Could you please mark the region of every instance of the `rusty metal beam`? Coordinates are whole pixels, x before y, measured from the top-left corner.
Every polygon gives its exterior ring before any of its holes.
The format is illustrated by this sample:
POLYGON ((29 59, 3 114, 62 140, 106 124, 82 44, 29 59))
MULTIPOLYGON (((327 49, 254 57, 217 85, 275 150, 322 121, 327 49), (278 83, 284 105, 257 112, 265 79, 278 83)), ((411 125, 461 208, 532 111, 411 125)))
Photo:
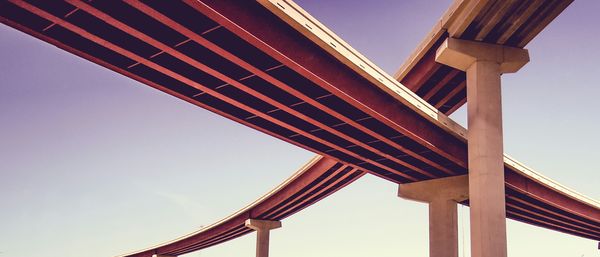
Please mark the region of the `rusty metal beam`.
MULTIPOLYGON (((436 177, 430 173, 411 164, 394 157, 351 137, 344 134, 339 131, 289 107, 274 100, 267 96, 220 72, 211 68, 204 64, 182 53, 127 25, 115 19, 109 15, 93 7, 82 1, 72 0, 65 0, 69 3, 93 15, 111 25, 171 55, 184 62, 225 82, 229 85, 233 86, 269 104, 294 116, 302 119, 326 131, 357 145, 391 160, 401 165, 416 171, 430 178, 436 177)), ((415 178, 400 172, 385 167, 381 165, 380 167, 411 180, 416 180, 415 178)), ((278 84, 288 90, 293 88, 279 81, 278 84)), ((377 166, 380 165, 373 161, 365 160, 377 166)), ((346 150, 345 153, 350 154, 351 152, 346 150)), ((228 57, 234 57, 231 53, 228 57)), ((225 51, 220 49, 222 54, 225 51)), ((302 134, 306 136, 307 132, 302 134)), ((298 95, 300 92, 295 91, 298 95)))
MULTIPOLYGON (((318 137, 282 121, 274 118, 254 108, 248 106, 236 100, 173 71, 112 43, 60 18, 53 15, 22 0, 9 0, 13 3, 20 7, 76 33, 87 39, 92 41, 151 68, 179 81, 211 95, 219 99, 282 127, 315 141, 353 157, 364 161, 389 172, 403 177, 411 181, 417 181, 417 179, 399 171, 388 167, 373 160, 365 158, 355 153, 318 137)), ((178 58, 182 58, 192 63, 195 67, 204 71, 229 84, 235 85, 239 88, 246 89, 248 93, 253 90, 215 70, 188 57, 172 49, 165 46, 164 50, 178 58)), ((291 110, 289 107, 278 104, 271 99, 261 94, 257 93, 263 100, 270 104, 275 105, 291 110)), ((316 122, 310 118, 297 112, 298 117, 310 120, 316 122)))
POLYGON ((201 2, 192 0, 185 0, 185 2, 203 14, 216 21, 248 42, 305 77, 337 96, 375 118, 379 121, 391 127, 447 159, 462 167, 466 167, 466 157, 465 144, 462 140, 447 133, 442 129, 383 91, 373 90, 367 80, 350 71, 337 61, 319 49, 315 49, 303 36, 294 31, 290 31, 274 24, 282 21, 270 18, 268 13, 252 3, 239 3, 233 4, 228 1, 217 1, 209 0, 201 2), (265 15, 256 15, 263 12, 265 15))
MULTIPOLYGON (((411 156, 449 175, 455 175, 455 172, 419 154, 414 152, 391 140, 369 129, 357 122, 343 115, 338 112, 298 91, 291 85, 284 83, 265 72, 250 64, 238 57, 215 44, 209 41, 182 25, 171 19, 165 15, 145 4, 138 1, 126 0, 125 2, 144 13, 178 32, 210 50, 235 63, 259 77, 313 106, 314 106, 332 116, 339 119, 343 122, 356 128, 370 136, 406 153, 411 156)), ((412 169, 423 172, 422 170, 406 162, 399 160, 392 156, 382 155, 400 164, 412 169)), ((372 150, 374 153, 378 150, 372 150)))

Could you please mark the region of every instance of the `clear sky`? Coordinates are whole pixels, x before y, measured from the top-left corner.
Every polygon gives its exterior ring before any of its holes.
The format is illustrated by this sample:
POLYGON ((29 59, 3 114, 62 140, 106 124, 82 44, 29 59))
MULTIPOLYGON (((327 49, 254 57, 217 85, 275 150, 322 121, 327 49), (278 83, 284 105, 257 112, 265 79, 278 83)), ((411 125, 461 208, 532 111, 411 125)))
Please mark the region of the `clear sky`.
MULTIPOLYGON (((147 247, 198 229, 236 211, 283 181, 314 154, 238 124, 124 77, 8 27, 0 24, 0 257, 107 257, 147 247)), ((575 2, 529 45, 531 60, 520 72, 503 77, 505 149, 512 156, 557 181, 595 199, 600 199, 599 144, 600 117, 596 107, 600 95, 598 33, 600 0, 580 0, 575 2)), ((272 232, 271 256, 302 257, 427 256, 427 209, 425 205, 396 198, 397 185, 368 175, 323 201, 283 221, 283 228, 272 232)), ((379 1, 338 1, 298 0, 297 2, 353 46, 390 74, 396 70, 450 4, 450 0, 379 1)), ((596 242, 515 222, 508 221, 509 256, 600 256, 596 242)), ((187 256, 254 256, 254 234, 187 256)), ((461 256, 469 256, 467 234, 460 232, 461 256)), ((462 109, 452 117, 464 124, 465 113, 462 109)), ((461 222, 467 220, 468 208, 460 208, 461 222)))

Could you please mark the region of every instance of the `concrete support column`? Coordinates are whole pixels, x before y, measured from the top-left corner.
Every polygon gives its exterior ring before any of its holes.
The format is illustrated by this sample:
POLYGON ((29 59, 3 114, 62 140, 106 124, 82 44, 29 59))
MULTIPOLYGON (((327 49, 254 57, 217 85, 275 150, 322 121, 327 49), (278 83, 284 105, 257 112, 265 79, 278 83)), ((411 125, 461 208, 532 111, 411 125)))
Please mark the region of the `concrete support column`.
POLYGON ((398 196, 406 199, 429 203, 429 247, 430 257, 458 257, 458 235, 457 212, 457 202, 463 201, 468 199, 468 178, 466 174, 462 176, 450 177, 406 184, 401 184, 399 187, 398 196))
POLYGON ((469 142, 469 172, 471 199, 470 197, 471 231, 472 239, 471 246, 472 256, 486 256, 503 257, 507 256, 506 233, 505 189, 504 184, 502 118, 500 90, 500 69, 497 63, 485 61, 477 61, 467 69, 467 88, 468 118, 469 130, 468 134, 469 142))
POLYGON ((282 227, 281 226, 281 222, 279 221, 261 220, 249 219, 245 221, 245 226, 257 231, 256 256, 259 257, 268 257, 269 253, 269 235, 270 230, 282 227))
POLYGON ((447 199, 437 199, 429 203, 429 225, 430 257, 458 257, 458 240, 457 203, 455 200, 447 199))
POLYGON ((506 222, 503 147, 501 90, 501 81, 500 77, 502 73, 516 72, 530 60, 527 50, 523 49, 463 40, 448 38, 436 52, 436 61, 466 72, 467 78, 468 141, 469 179, 471 238, 471 257, 507 257, 506 234, 506 222))

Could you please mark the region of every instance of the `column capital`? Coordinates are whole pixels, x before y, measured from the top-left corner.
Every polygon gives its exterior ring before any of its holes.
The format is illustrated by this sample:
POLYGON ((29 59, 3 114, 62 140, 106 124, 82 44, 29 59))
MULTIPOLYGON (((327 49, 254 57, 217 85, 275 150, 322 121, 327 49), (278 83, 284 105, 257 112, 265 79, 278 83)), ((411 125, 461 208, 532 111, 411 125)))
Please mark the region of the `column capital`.
POLYGON ((468 199, 469 193, 469 188, 468 175, 459 175, 461 176, 456 176, 429 180, 417 182, 402 184, 399 185, 398 196, 405 199, 429 203, 439 200, 452 200, 458 202, 468 199))
POLYGON ((475 41, 464 40, 453 38, 447 38, 437 50, 435 60, 438 62, 460 70, 465 71, 476 61, 484 61, 495 62, 499 64, 501 73, 513 73, 517 71, 530 61, 529 57, 528 50, 520 48, 506 46, 486 43, 475 41))
POLYGON ((458 257, 458 232, 457 209, 457 203, 468 198, 468 175, 455 176, 403 184, 399 184, 398 196, 405 199, 428 203, 429 207, 429 257, 458 257))
POLYGON ((254 230, 269 230, 279 228, 282 226, 281 221, 267 220, 249 219, 245 221, 245 226, 254 230))

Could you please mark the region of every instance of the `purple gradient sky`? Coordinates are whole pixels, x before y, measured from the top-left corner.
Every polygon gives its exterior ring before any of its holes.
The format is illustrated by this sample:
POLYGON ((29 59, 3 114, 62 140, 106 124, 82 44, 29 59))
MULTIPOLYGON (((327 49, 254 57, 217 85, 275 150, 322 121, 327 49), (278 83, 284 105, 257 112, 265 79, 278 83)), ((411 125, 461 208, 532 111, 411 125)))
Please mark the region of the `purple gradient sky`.
MULTIPOLYGON (((203 110, 70 54, 6 26, 0 24, 0 257, 71 256, 112 256, 171 239, 211 223, 235 211, 277 185, 310 158, 313 154, 203 110)), ((532 60, 519 73, 503 77, 505 152, 546 175, 595 199, 600 199, 600 175, 598 171, 600 118, 595 107, 599 95, 600 53, 597 49, 600 0, 581 0, 575 2, 528 46, 532 60)), ((427 256, 427 210, 425 205, 398 199, 395 185, 372 176, 367 176, 320 203, 283 222, 283 228, 272 232, 272 256, 427 256)), ((449 5, 450 1, 319 1, 296 1, 371 60, 390 73, 395 71, 449 5)), ((508 225, 510 256, 600 256, 595 242, 510 221, 508 225)), ((188 256, 254 256, 254 236, 247 236, 188 256)), ((464 109, 452 116, 464 124, 464 109)), ((468 209, 460 209, 462 217, 468 209)))

